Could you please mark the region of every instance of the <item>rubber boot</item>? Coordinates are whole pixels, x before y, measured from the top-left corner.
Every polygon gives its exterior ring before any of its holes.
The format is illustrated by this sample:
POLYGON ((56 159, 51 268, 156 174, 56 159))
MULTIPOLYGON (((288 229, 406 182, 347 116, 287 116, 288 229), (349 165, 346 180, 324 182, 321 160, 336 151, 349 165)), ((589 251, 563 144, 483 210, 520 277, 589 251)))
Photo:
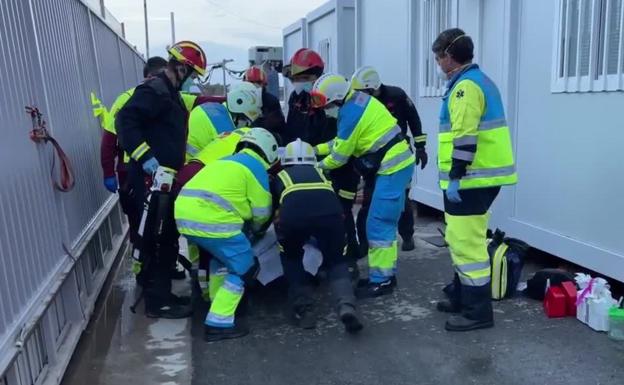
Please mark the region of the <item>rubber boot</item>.
POLYGON ((386 281, 375 283, 369 281, 365 286, 358 287, 356 290, 356 297, 359 299, 375 298, 381 296, 392 294, 396 285, 390 277, 386 281))
POLYGON ((355 334, 363 329, 363 325, 360 320, 354 305, 348 304, 342 304, 339 308, 338 313, 339 317, 345 328, 345 331, 351 334, 355 334))
POLYGON ((146 293, 145 302, 145 315, 149 318, 177 319, 181 319, 191 317, 193 312, 191 306, 187 304, 183 304, 181 299, 179 304, 177 299, 169 298, 165 301, 161 300, 146 293))
POLYGON ((446 331, 467 331, 486 328, 490 328, 494 326, 492 303, 491 296, 491 284, 477 287, 462 285, 461 290, 461 315, 454 315, 450 317, 445 326, 446 331))
POLYGON ((312 329, 316 328, 316 316, 313 309, 312 305, 301 305, 293 307, 292 313, 292 318, 296 326, 305 329, 312 329))
POLYGON ((204 334, 204 340, 207 342, 214 342, 222 340, 241 338, 250 333, 248 327, 239 322, 235 322, 234 327, 228 328, 223 328, 205 325, 204 334))
POLYGON ((409 237, 411 238, 404 239, 402 244, 401 249, 403 251, 411 251, 415 249, 415 244, 413 238, 409 237))
POLYGON ((437 310, 441 312, 450 313, 461 313, 461 282, 459 281, 459 277, 456 273, 452 282, 444 287, 443 291, 446 295, 448 299, 447 300, 439 301, 436 305, 437 310))

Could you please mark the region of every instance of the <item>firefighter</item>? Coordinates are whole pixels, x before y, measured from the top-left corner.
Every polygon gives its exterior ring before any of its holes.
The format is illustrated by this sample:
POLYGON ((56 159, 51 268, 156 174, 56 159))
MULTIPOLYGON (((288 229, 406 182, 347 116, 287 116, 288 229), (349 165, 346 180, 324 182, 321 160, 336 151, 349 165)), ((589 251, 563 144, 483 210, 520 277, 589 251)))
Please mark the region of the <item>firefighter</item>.
MULTIPOLYGON (((205 74, 206 60, 204 52, 197 44, 187 41, 175 43, 169 50, 169 61, 165 70, 137 87, 131 97, 117 115, 116 124, 122 149, 130 155, 129 176, 135 191, 142 191, 144 187, 144 175, 155 175, 157 170, 163 169, 172 175, 184 165, 186 141, 186 123, 188 114, 179 92, 181 86, 188 77, 205 74)), ((177 258, 177 240, 178 236, 173 219, 173 205, 169 204, 170 210, 156 213, 163 225, 155 242, 141 242, 139 249, 141 257, 145 261, 143 275, 146 316, 154 318, 184 318, 191 315, 191 309, 186 300, 173 296, 168 271, 177 258)), ((136 207, 142 207, 144 197, 140 194, 135 194, 136 207)))
POLYGON ((438 142, 438 164, 441 188, 444 192, 445 221, 447 225, 445 238, 449 248, 455 272, 453 290, 449 292, 449 301, 437 303, 438 310, 455 314, 448 319, 444 328, 450 331, 463 331, 492 327, 494 323, 491 299, 491 267, 486 245, 486 234, 489 216, 488 211, 503 185, 514 185, 517 181, 509 129, 505 117, 503 104, 498 88, 480 69, 478 65, 472 63, 474 46, 471 38, 460 29, 454 28, 442 32, 433 43, 432 47, 440 72, 448 81, 441 109, 438 142))
MULTIPOLYGON (((108 123, 103 126, 104 129, 100 148, 101 166, 103 171, 105 188, 112 193, 118 192, 121 208, 128 218, 130 238, 132 245, 137 242, 138 235, 137 233, 139 225, 141 212, 141 206, 137 207, 134 203, 132 198, 133 192, 127 177, 127 164, 130 158, 122 151, 120 151, 115 123, 115 118, 118 112, 130 98, 134 91, 134 87, 124 92, 117 97, 110 109, 110 117, 105 121, 108 123)), ((167 62, 164 58, 158 57, 153 57, 148 59, 143 70, 143 75, 146 80, 163 71, 167 67, 167 62)))
POLYGON ((311 277, 305 270, 303 264, 304 244, 312 236, 317 241, 327 272, 330 287, 336 303, 339 318, 349 333, 355 333, 363 327, 356 313, 354 293, 350 278, 347 262, 343 253, 345 240, 342 208, 330 182, 316 166, 317 162, 313 146, 298 139, 286 145, 281 160, 282 169, 272 183, 273 206, 276 210, 275 223, 277 238, 280 245, 280 255, 285 276, 289 286, 289 298, 292 309, 292 316, 298 326, 308 330, 314 328, 316 323, 313 307, 311 277))
POLYGON ((215 295, 205 320, 205 341, 214 341, 242 337, 248 333, 248 327, 235 318, 235 313, 243 295, 245 283, 253 279, 257 271, 258 265, 254 257, 250 242, 241 230, 246 223, 254 231, 259 231, 270 218, 272 213, 271 200, 267 170, 278 160, 276 140, 270 132, 261 128, 253 128, 239 141, 237 154, 206 164, 180 191, 175 204, 175 218, 179 232, 192 242, 208 252, 214 257, 210 265, 217 264, 228 271, 215 295))
POLYGON ((333 169, 343 166, 353 157, 357 168, 365 178, 375 178, 375 185, 367 221, 369 281, 357 290, 359 298, 375 297, 391 293, 396 285, 395 275, 397 256, 396 232, 399 218, 404 206, 405 191, 411 180, 415 160, 410 148, 394 118, 381 102, 367 94, 358 91, 350 90, 349 82, 342 76, 333 74, 325 74, 315 82, 311 95, 314 108, 323 108, 327 115, 338 118, 338 133, 332 144, 331 153, 318 164, 322 169, 333 169))
MULTIPOLYGON (((287 74, 294 87, 288 103, 289 107, 284 138, 286 144, 299 138, 315 147, 318 156, 325 156, 330 152, 327 143, 336 136, 337 130, 336 118, 325 114, 324 110, 312 108, 310 104, 310 91, 315 81, 322 75, 324 68, 324 63, 319 54, 309 49, 301 48, 293 56, 289 64, 287 74)), ((331 171, 330 176, 335 190, 339 197, 345 216, 345 229, 347 236, 347 254, 352 275, 357 278, 357 268, 356 261, 360 256, 356 232, 355 222, 353 218, 352 209, 360 178, 350 161, 342 167, 331 171)))
MULTIPOLYGON (((415 150, 416 164, 421 166, 421 171, 427 165, 428 157, 425 149, 426 135, 422 133, 422 125, 417 111, 412 101, 402 88, 382 84, 378 72, 373 67, 365 66, 356 70, 351 79, 351 85, 352 89, 361 91, 373 96, 383 103, 386 107, 397 120, 404 136, 408 138, 407 133, 408 125, 413 141, 415 150)), ((414 230, 414 225, 412 205, 409 196, 409 187, 406 191, 405 207, 399 220, 399 233, 403 241, 402 246, 402 251, 412 251, 415 247, 413 238, 414 230)), ((357 217, 358 235, 361 244, 366 248, 365 223, 370 203, 370 195, 373 189, 373 180, 367 180, 364 189, 365 198, 357 217)))
POLYGON ((264 70, 258 66, 252 66, 245 71, 243 80, 251 83, 261 90, 262 94, 262 115, 251 124, 252 127, 262 127, 268 130, 278 139, 278 143, 281 143, 281 137, 285 127, 286 123, 278 97, 277 97, 266 90, 267 80, 267 76, 264 70))
POLYGON ((186 148, 186 162, 190 161, 208 144, 220 135, 231 132, 238 127, 249 127, 253 121, 259 118, 261 114, 262 102, 259 90, 249 82, 242 82, 233 86, 230 92, 228 92, 226 105, 212 102, 204 103, 196 107, 191 111, 188 124, 188 136, 186 148))

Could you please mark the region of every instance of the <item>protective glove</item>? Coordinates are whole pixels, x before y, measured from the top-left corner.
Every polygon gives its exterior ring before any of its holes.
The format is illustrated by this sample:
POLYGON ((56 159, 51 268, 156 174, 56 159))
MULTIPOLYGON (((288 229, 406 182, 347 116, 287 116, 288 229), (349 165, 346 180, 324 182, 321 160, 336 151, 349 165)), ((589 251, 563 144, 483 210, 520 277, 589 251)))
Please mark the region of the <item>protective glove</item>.
POLYGON ((118 184, 117 179, 115 176, 112 176, 104 178, 104 184, 107 190, 111 192, 112 193, 116 193, 118 189, 118 184))
POLYGON ((142 166, 144 172, 150 175, 153 175, 157 170, 160 165, 156 158, 152 157, 145 161, 142 166))
POLYGON ((459 187, 460 183, 459 179, 452 179, 449 183, 448 187, 446 191, 446 195, 449 201, 453 203, 458 203, 462 202, 462 200, 459 193, 459 187))
POLYGON ((416 148, 416 155, 415 153, 416 161, 416 165, 420 164, 421 168, 421 170, 424 169, 428 162, 428 156, 424 147, 418 147, 420 148, 416 148))

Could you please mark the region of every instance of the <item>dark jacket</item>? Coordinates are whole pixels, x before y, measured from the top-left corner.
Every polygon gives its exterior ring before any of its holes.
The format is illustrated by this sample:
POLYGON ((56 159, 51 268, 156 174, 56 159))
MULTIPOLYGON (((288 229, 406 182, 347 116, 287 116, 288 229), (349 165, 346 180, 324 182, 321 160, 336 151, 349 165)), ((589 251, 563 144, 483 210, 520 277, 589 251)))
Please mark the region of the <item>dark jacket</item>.
POLYGON ((286 124, 282 109, 278 98, 272 94, 268 92, 263 87, 262 94, 262 116, 255 120, 251 125, 255 127, 261 127, 266 129, 275 135, 280 145, 286 145, 281 141, 286 124))
POLYGON ((117 113, 116 122, 120 144, 123 150, 130 154, 132 161, 141 164, 151 157, 155 157, 160 165, 178 170, 184 165, 187 134, 186 126, 188 113, 178 91, 173 86, 166 74, 162 73, 138 86, 132 96, 121 110, 117 113), (144 142, 148 146, 146 152, 144 142))
POLYGON ((295 140, 298 138, 314 146, 323 143, 327 142, 335 138, 337 133, 337 127, 336 120, 331 118, 326 117, 325 112, 319 109, 312 109, 310 106, 310 94, 302 91, 299 95, 292 91, 288 103, 289 109, 284 134, 282 139, 286 144, 295 140))
MULTIPOLYGON (((322 189, 309 189, 297 191, 293 191, 286 194, 280 205, 280 200, 285 187, 279 175, 272 180, 271 191, 273 198, 273 207, 279 210, 279 217, 280 223, 305 223, 306 219, 330 215, 337 215, 342 216, 342 207, 336 195, 332 190, 322 189)), ((310 165, 296 165, 294 166, 287 166, 280 172, 287 173, 294 184, 303 183, 322 183, 323 179, 320 174, 321 171, 310 165)))
POLYGON ((422 136, 422 125, 417 111, 413 103, 404 90, 398 87, 385 85, 382 84, 380 88, 380 95, 376 98, 381 101, 396 119, 404 135, 406 135, 408 126, 411 133, 415 141, 415 147, 425 147, 425 141, 418 141, 417 138, 422 136))

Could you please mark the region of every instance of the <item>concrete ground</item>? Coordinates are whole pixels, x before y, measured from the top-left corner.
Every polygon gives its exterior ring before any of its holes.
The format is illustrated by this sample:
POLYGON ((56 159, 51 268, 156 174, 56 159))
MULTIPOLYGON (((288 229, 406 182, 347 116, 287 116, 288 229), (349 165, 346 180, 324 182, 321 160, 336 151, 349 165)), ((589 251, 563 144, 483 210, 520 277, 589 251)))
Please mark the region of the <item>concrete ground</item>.
MULTIPOLYGON (((198 306, 193 320, 155 321, 131 313, 128 309, 134 295, 132 279, 123 267, 102 310, 85 335, 63 384, 168 384, 226 384, 230 385, 267 384, 342 384, 497 384, 512 385, 551 384, 624 384, 624 344, 611 341, 605 334, 593 331, 573 318, 549 319, 544 316, 540 302, 519 298, 495 303, 496 326, 492 329, 463 333, 449 333, 442 329, 447 315, 436 312, 434 302, 441 298, 441 289, 452 275, 448 251, 425 242, 421 238, 436 235, 440 223, 431 219, 418 219, 416 226, 416 251, 401 254, 399 260, 399 288, 392 296, 361 302, 361 310, 366 326, 359 336, 346 335, 328 303, 325 284, 319 288, 318 328, 311 331, 299 330, 291 326, 285 313, 285 294, 282 287, 274 287, 255 292, 251 298, 249 322, 253 332, 243 339, 207 344, 202 339, 205 306, 198 306)), ((527 276, 538 267, 530 264, 524 271, 527 276)))

